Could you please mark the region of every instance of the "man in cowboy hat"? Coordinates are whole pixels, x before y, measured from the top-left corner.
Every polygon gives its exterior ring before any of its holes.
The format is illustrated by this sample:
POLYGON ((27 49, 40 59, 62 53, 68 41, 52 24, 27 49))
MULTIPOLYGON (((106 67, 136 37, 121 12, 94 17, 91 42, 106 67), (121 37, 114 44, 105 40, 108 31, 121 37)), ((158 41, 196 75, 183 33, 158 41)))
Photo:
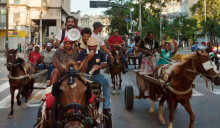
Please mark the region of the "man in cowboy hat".
POLYGON ((104 104, 104 114, 109 115, 111 115, 110 104, 110 86, 106 78, 101 74, 100 73, 100 69, 103 69, 107 67, 106 61, 104 53, 100 50, 97 49, 98 43, 96 39, 92 37, 87 41, 88 48, 81 51, 78 58, 78 63, 79 67, 84 59, 84 58, 88 56, 88 66, 86 72, 87 74, 91 74, 92 75, 91 78, 92 81, 98 82, 102 85, 103 93, 105 99, 104 104))
MULTIPOLYGON (((107 45, 110 46, 111 46, 110 51, 114 51, 112 50, 117 46, 121 47, 122 45, 123 47, 124 43, 121 36, 118 36, 118 29, 114 29, 113 32, 113 36, 110 36, 107 42, 107 45)), ((127 60, 126 60, 124 55, 121 51, 122 66, 122 73, 124 74, 128 72, 127 69, 127 60)), ((109 73, 110 57, 108 54, 107 60, 107 64, 108 64, 106 72, 107 74, 109 73)))
POLYGON ((55 52, 55 51, 56 50, 52 49, 52 45, 51 43, 47 43, 46 48, 47 49, 43 49, 40 54, 41 65, 40 63, 39 68, 39 70, 45 70, 43 69, 48 68, 48 71, 47 82, 45 83, 49 84, 50 80, 51 72, 52 74, 53 68, 54 68, 52 62, 53 64, 53 58, 52 58, 55 52))

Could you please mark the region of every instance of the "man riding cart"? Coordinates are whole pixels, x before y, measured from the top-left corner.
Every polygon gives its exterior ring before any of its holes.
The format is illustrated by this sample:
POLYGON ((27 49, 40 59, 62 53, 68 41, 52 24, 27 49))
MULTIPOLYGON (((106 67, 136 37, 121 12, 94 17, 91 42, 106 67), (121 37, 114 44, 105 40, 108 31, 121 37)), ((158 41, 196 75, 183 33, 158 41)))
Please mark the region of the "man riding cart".
MULTIPOLYGON (((112 52, 117 45, 119 47, 124 46, 124 43, 121 36, 118 36, 118 29, 114 29, 113 32, 113 36, 110 36, 107 42, 107 45, 112 47, 110 48, 111 54, 112 52)), ((122 73, 124 74, 128 72, 127 67, 128 69, 127 61, 123 53, 121 52, 120 51, 122 62, 122 73)), ((107 60, 107 68, 106 72, 107 74, 109 73, 109 69, 111 61, 110 59, 110 55, 108 55, 107 60)))

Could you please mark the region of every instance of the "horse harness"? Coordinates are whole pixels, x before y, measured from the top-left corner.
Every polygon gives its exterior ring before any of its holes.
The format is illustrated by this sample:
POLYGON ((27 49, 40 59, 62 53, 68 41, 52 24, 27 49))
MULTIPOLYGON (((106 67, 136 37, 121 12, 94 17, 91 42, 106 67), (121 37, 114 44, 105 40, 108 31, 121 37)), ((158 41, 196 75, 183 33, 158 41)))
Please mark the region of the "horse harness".
MULTIPOLYGON (((121 67, 123 65, 119 64, 121 65, 116 65, 114 64, 115 60, 116 62, 121 60, 121 58, 117 59, 114 57, 114 62, 109 64, 111 64, 111 65, 117 68, 117 67, 121 67)), ((118 50, 115 51, 117 52, 115 53, 120 54, 120 51, 118 50)), ((114 53, 113 50, 112 53, 114 53)))
MULTIPOLYGON (((164 82, 164 86, 161 86, 165 93, 167 93, 172 94, 169 92, 172 92, 178 95, 183 95, 188 93, 192 90, 192 86, 189 86, 191 87, 187 90, 183 92, 176 91, 176 90, 171 87, 170 81, 173 74, 170 75, 165 81, 160 78, 167 74, 163 74, 162 72, 163 72, 171 66, 173 64, 169 64, 166 66, 162 67, 161 72, 161 76, 160 76, 159 80, 164 82)), ((188 75, 187 77, 186 71, 191 71, 189 72, 200 74, 202 76, 207 76, 212 77, 213 81, 214 81, 214 80, 218 75, 218 74, 213 76, 212 74, 211 76, 208 70, 212 68, 208 67, 204 67, 208 64, 206 63, 211 63, 212 67, 214 66, 212 62, 208 61, 203 63, 200 59, 199 59, 203 65, 204 68, 209 75, 202 73, 198 72, 195 67, 194 61, 193 60, 195 59, 191 58, 190 62, 191 60, 193 70, 189 69, 185 69, 184 72, 185 76, 189 79, 193 81, 195 80, 191 79, 188 75)))
POLYGON ((84 124, 88 123, 92 124, 93 122, 93 120, 89 117, 87 117, 88 113, 88 110, 89 102, 88 102, 92 95, 92 89, 88 82, 85 82, 79 75, 78 76, 79 72, 74 70, 73 66, 70 66, 69 70, 61 74, 58 79, 58 82, 54 83, 52 89, 52 94, 58 101, 59 108, 60 112, 59 117, 62 123, 66 124, 67 122, 72 121, 78 121, 83 123, 84 124), (76 103, 71 103, 63 107, 62 106, 61 104, 60 93, 62 93, 62 92, 59 87, 60 87, 61 82, 68 77, 68 84, 72 85, 73 84, 75 83, 75 77, 79 78, 81 81, 85 83, 87 87, 86 94, 86 103, 85 107, 80 104, 76 103), (74 109, 75 111, 66 115, 64 113, 70 109, 74 109), (80 112, 81 110, 81 114, 80 112))

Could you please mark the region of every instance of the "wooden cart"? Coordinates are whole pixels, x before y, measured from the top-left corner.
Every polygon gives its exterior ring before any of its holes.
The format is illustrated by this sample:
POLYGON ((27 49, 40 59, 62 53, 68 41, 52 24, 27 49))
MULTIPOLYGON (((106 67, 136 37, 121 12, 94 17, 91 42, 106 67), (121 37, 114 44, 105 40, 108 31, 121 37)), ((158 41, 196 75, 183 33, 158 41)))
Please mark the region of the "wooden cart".
POLYGON ((126 86, 125 89, 125 106, 127 110, 131 110, 133 108, 134 100, 135 99, 144 99, 149 98, 149 86, 151 82, 159 85, 163 86, 163 82, 160 81, 152 77, 152 73, 148 73, 142 72, 139 70, 134 70, 135 75, 136 73, 136 77, 137 85, 139 90, 139 94, 138 96, 134 96, 133 91, 133 87, 131 86, 126 86), (144 92, 147 92, 147 95, 145 95, 146 93, 144 92))

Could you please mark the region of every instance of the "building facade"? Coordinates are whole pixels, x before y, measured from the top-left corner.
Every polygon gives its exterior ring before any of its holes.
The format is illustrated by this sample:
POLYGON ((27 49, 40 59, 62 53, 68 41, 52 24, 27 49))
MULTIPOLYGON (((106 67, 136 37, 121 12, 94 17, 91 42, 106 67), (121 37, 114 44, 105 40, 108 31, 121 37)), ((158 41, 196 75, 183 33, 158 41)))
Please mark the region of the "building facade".
MULTIPOLYGON (((8 14, 9 24, 8 38, 9 42, 9 48, 17 48, 18 43, 21 43, 23 47, 27 43, 33 42, 36 44, 40 44, 40 39, 39 41, 40 36, 39 29, 40 25, 40 21, 42 18, 42 38, 43 42, 41 43, 45 43, 50 39, 48 38, 53 38, 57 35, 56 34, 61 28, 65 27, 65 22, 66 18, 70 13, 70 0, 8 0, 9 4, 9 10, 8 14)), ((5 46, 6 26, 6 4, 7 0, 1 0, 0 7, 1 12, 0 21, 0 50, 4 50, 5 46)))
POLYGON ((102 34, 104 40, 108 39, 109 35, 108 37, 108 32, 106 28, 109 24, 110 26, 110 19, 109 21, 108 17, 104 17, 100 15, 97 15, 93 16, 85 14, 84 16, 80 17, 79 24, 79 26, 83 28, 87 27, 91 29, 91 30, 95 29, 93 27, 93 23, 96 22, 100 22, 104 25, 105 25, 101 34, 102 34))

